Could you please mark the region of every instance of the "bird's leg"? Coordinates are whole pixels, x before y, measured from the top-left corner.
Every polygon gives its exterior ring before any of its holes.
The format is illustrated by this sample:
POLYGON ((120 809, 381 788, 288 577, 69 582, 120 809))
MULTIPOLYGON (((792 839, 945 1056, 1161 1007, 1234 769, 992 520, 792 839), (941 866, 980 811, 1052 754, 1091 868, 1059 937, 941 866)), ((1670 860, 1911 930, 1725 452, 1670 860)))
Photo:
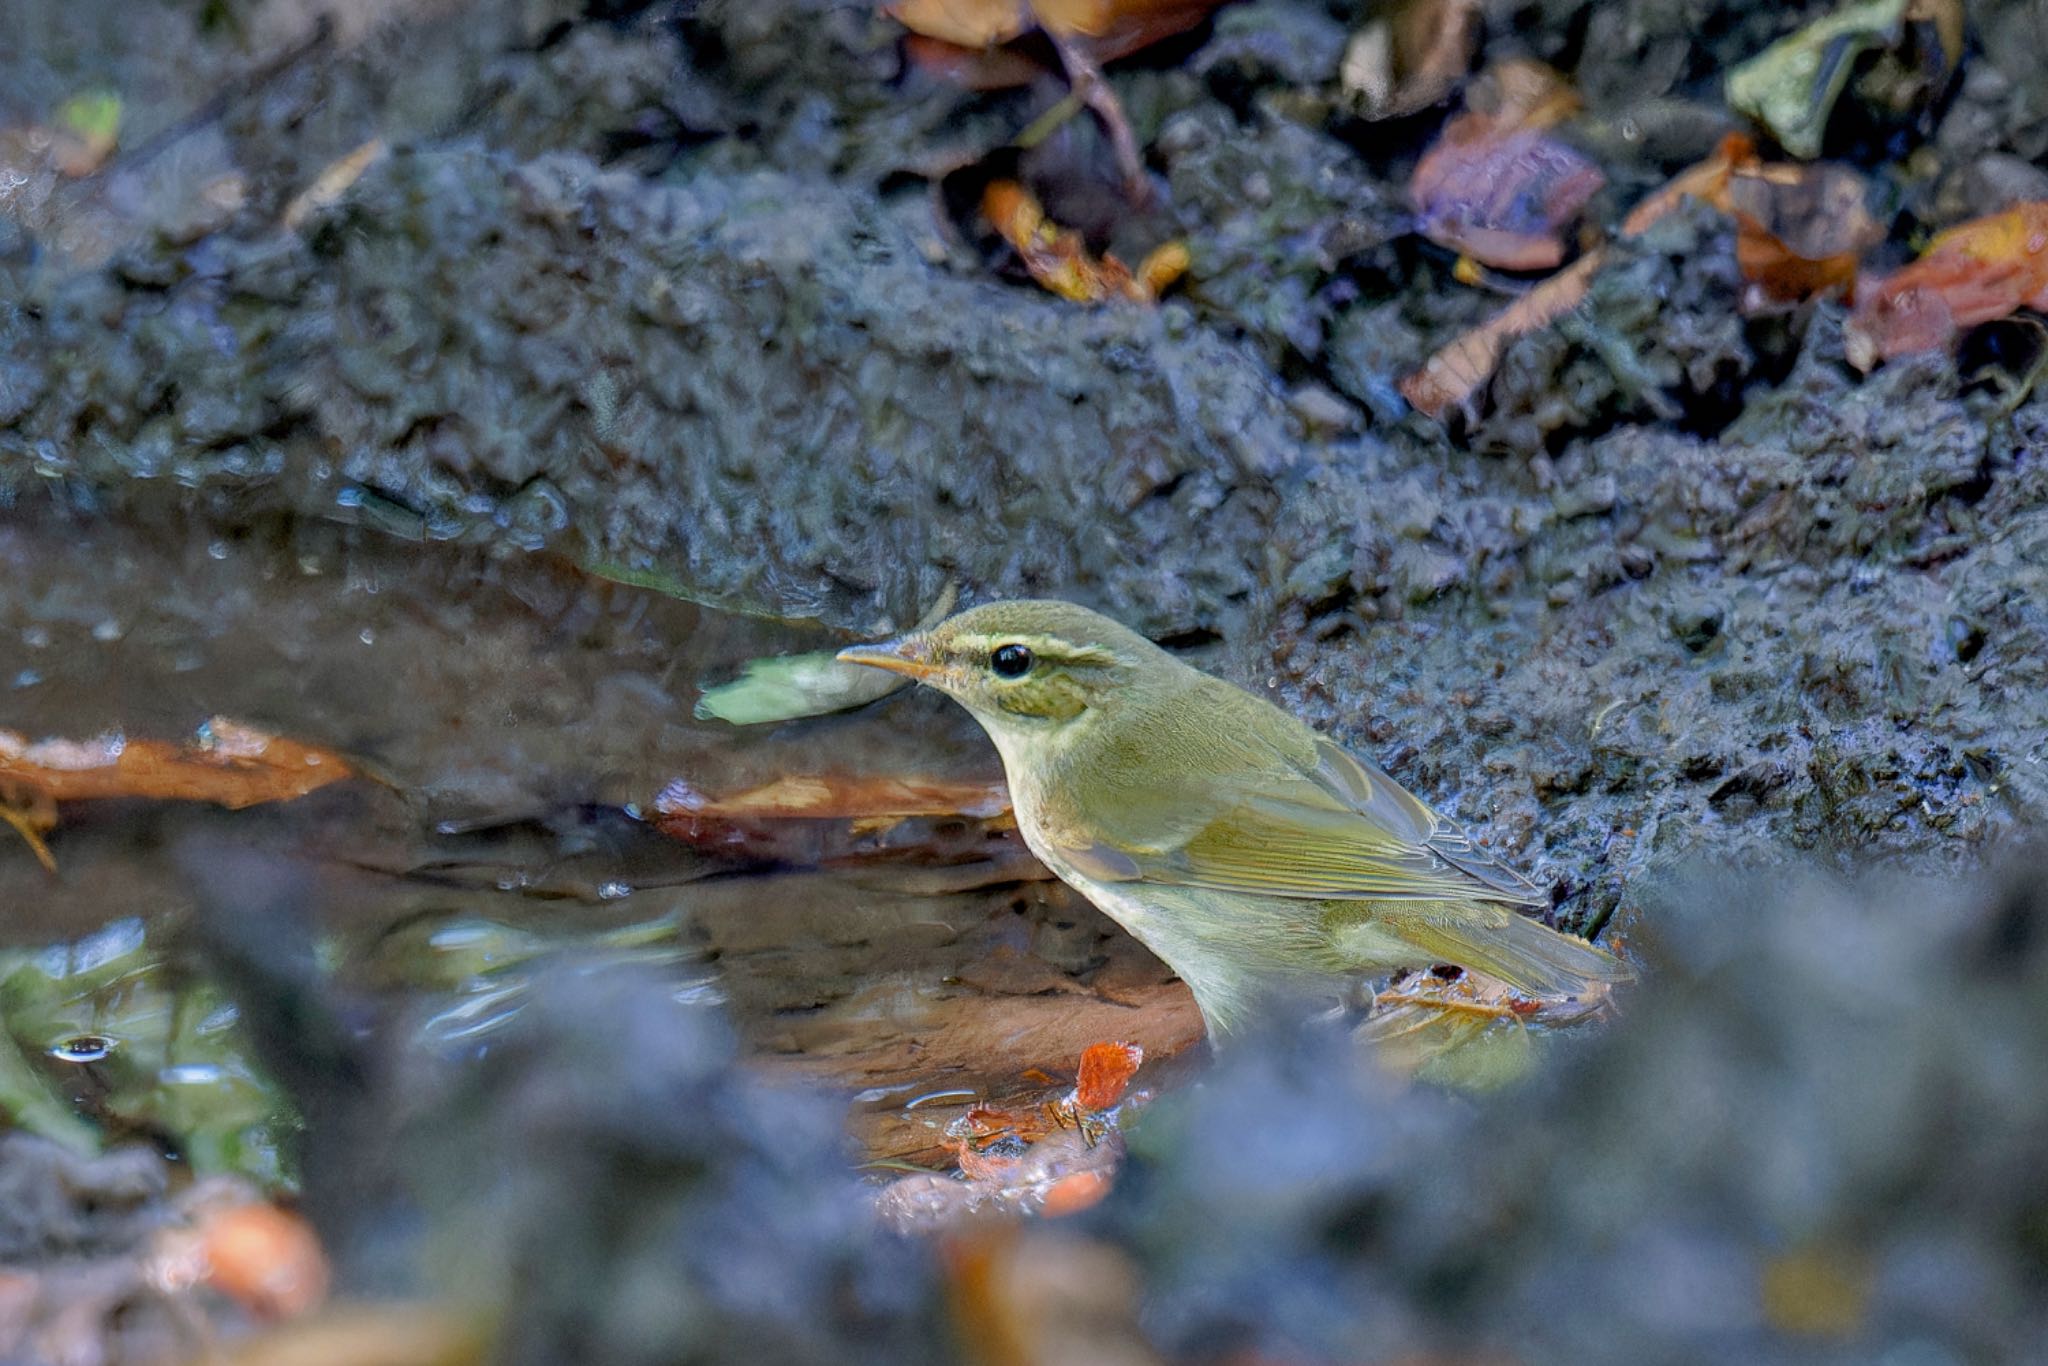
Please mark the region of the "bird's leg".
POLYGON ((1124 182, 1126 195, 1136 207, 1148 205, 1153 192, 1134 133, 1120 103, 1098 64, 1082 47, 1076 37, 1047 27, 1045 31, 1059 56, 1074 94, 1101 120, 1110 139, 1114 155, 1124 182))

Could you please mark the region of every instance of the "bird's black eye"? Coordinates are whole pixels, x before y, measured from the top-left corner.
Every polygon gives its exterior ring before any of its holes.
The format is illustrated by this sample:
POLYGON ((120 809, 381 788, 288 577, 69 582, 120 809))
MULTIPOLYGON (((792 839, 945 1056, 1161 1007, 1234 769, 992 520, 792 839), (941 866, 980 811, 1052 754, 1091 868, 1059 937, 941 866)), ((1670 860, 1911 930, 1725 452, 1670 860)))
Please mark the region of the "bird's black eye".
POLYGON ((1034 656, 1030 649, 1020 644, 1011 643, 1000 646, 991 655, 991 667, 998 676, 1013 679, 1023 676, 1033 666, 1034 656))

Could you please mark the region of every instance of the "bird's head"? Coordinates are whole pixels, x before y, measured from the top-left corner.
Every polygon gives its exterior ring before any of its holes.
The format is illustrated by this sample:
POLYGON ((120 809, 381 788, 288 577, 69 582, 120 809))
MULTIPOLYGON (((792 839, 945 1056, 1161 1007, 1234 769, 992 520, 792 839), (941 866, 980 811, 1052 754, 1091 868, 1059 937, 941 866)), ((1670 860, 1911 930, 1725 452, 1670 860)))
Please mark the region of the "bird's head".
POLYGON ((1109 714, 1151 673, 1175 662, 1150 641, 1104 616, 1073 604, 1046 599, 991 602, 956 614, 933 627, 878 644, 851 647, 840 652, 838 659, 896 671, 947 693, 971 711, 998 741, 1065 730, 1084 720, 1109 714))

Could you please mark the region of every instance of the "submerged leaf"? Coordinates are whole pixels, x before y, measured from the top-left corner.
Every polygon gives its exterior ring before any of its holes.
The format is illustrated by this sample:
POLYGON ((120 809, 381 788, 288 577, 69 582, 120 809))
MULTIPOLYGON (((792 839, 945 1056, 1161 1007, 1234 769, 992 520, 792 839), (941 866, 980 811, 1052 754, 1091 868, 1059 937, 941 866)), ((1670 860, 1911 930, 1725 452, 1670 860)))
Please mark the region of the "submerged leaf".
POLYGON ((1395 1070, 1438 1084, 1473 1090, 1492 1089, 1522 1076, 1535 1061, 1534 1041, 1544 1030, 1586 1021, 1605 1009, 1605 999, 1556 1001, 1521 997, 1498 983, 1466 973, 1445 974, 1413 973, 1378 995, 1368 1018, 1359 1026, 1358 1037, 1373 1045, 1379 1061, 1395 1070))
POLYGON ((129 738, 116 731, 89 741, 50 739, 32 742, 15 732, 0 730, 0 784, 56 802, 136 797, 210 802, 232 809, 296 798, 353 775, 353 767, 336 752, 277 736, 218 716, 204 724, 191 744, 129 738))

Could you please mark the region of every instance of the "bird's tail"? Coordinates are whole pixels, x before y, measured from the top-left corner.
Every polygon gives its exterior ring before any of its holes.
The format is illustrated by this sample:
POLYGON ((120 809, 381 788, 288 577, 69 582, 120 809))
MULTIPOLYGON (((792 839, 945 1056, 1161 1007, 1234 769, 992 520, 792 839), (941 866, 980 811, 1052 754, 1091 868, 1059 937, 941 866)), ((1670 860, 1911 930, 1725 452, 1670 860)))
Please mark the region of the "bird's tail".
POLYGON ((1420 916, 1401 919, 1397 932, 1426 962, 1451 964, 1490 977, 1527 996, 1558 998, 1593 996, 1634 978, 1628 964, 1589 941, 1557 931, 1506 907, 1490 907, 1492 915, 1474 916, 1467 909, 1454 920, 1420 916))

